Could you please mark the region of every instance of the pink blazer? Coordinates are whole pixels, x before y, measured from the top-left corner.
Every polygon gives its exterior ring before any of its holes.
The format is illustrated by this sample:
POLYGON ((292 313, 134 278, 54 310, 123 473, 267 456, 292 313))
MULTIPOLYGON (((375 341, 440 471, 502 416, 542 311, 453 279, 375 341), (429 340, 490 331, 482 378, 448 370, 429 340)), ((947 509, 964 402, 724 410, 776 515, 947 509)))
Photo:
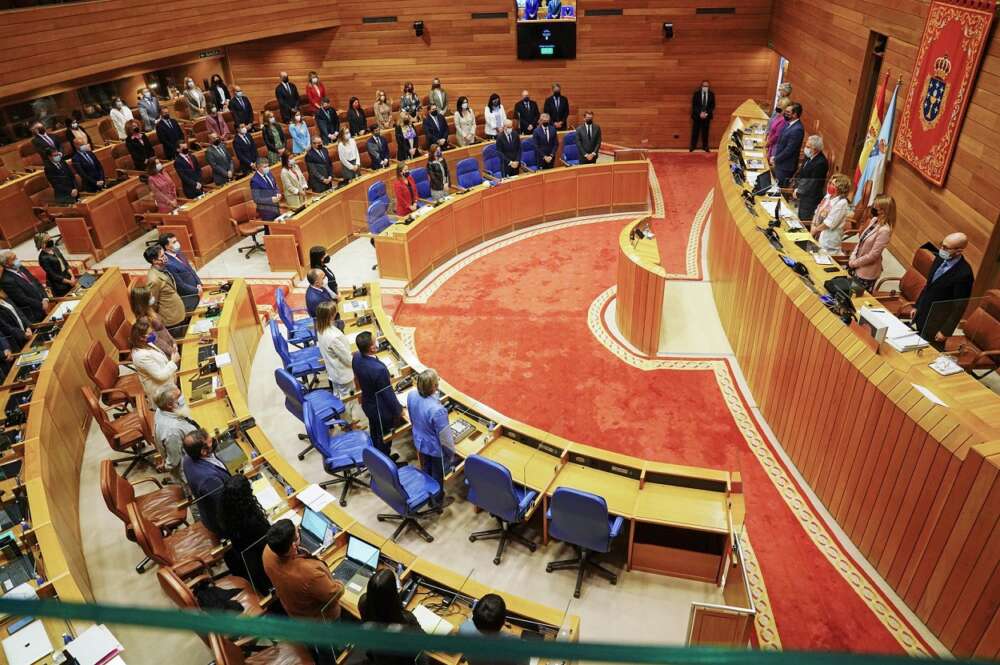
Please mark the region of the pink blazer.
POLYGON ((870 232, 871 227, 878 224, 877 218, 874 218, 862 234, 863 240, 856 246, 849 259, 849 267, 854 269, 856 277, 868 280, 877 280, 881 274, 883 268, 882 259, 882 253, 889 242, 892 234, 892 228, 887 225, 883 225, 870 232))
POLYGON ((205 120, 207 129, 211 132, 213 131, 217 133, 222 140, 228 139, 230 133, 228 126, 221 112, 214 118, 210 115, 206 116, 205 120))
POLYGON ((767 155, 770 160, 772 158, 781 134, 788 123, 784 116, 779 114, 768 131, 767 136, 767 155))

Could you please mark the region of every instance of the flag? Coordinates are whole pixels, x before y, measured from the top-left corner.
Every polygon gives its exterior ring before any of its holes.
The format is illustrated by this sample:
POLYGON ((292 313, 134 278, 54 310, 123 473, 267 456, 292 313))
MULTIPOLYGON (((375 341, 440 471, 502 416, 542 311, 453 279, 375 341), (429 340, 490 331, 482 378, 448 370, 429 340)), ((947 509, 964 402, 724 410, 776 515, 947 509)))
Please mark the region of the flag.
POLYGON ((868 203, 870 203, 883 192, 885 168, 888 154, 892 147, 896 105, 899 88, 899 83, 897 82, 884 117, 879 134, 870 152, 856 190, 853 205, 860 203, 865 183, 872 181, 871 194, 868 203))
POLYGON ((885 78, 882 82, 876 96, 871 112, 869 124, 867 129, 865 142, 861 151, 854 176, 854 185, 856 190, 860 189, 858 185, 865 168, 871 150, 880 131, 885 109, 885 97, 889 76, 887 71, 885 78))

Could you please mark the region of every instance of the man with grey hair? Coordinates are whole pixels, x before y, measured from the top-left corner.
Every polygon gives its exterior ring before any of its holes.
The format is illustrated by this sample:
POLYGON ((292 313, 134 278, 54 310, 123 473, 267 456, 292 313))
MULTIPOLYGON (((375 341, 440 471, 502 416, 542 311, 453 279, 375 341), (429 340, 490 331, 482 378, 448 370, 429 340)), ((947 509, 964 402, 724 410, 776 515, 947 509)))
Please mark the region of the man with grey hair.
POLYGON ((180 412, 181 392, 175 385, 161 387, 154 396, 154 402, 156 409, 154 419, 154 442, 164 461, 165 470, 176 484, 183 485, 182 467, 183 443, 184 437, 199 429, 199 425, 192 419, 180 412))
POLYGON ((782 115, 784 107, 781 103, 781 100, 786 99, 791 99, 792 89, 792 84, 788 82, 784 82, 777 88, 777 99, 775 107, 768 122, 767 131, 770 132, 774 123, 777 121, 778 117, 782 115))
POLYGON ((446 408, 442 405, 436 393, 439 385, 439 377, 433 369, 428 368, 417 374, 416 389, 407 395, 407 409, 412 426, 413 442, 421 457, 423 470, 440 484, 439 490, 430 502, 432 508, 442 508, 451 503, 451 498, 444 499, 444 477, 452 467, 455 446, 446 408))
POLYGON ((823 151, 824 147, 823 140, 820 135, 811 135, 807 138, 804 153, 804 158, 797 175, 793 195, 798 201, 798 216, 800 220, 805 221, 812 220, 815 211, 825 193, 825 186, 829 168, 828 161, 823 151))
POLYGON ((49 306, 48 294, 31 272, 24 267, 13 250, 2 250, 0 254, 0 287, 28 319, 30 323, 38 323, 44 319, 49 306))
POLYGON ((521 141, 520 136, 514 133, 512 129, 513 122, 509 119, 504 119, 504 130, 497 135, 496 142, 497 149, 501 156, 502 175, 505 177, 516 175, 520 172, 521 152, 521 141))

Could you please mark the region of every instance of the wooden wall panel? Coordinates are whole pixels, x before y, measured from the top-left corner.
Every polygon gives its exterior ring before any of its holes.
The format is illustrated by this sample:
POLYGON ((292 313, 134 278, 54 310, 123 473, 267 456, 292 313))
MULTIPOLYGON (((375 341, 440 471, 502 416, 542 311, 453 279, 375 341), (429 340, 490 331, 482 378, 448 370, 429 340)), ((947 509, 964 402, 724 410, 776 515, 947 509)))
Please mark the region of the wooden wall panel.
POLYGON ((707 76, 717 92, 717 121, 712 126, 711 140, 714 146, 730 112, 747 97, 765 98, 773 55, 766 46, 771 0, 733 0, 725 4, 736 8, 735 15, 695 15, 701 0, 677 0, 668 4, 652 0, 623 0, 611 4, 624 10, 624 16, 584 17, 585 9, 610 6, 605 0, 579 0, 578 48, 576 60, 546 61, 517 61, 514 18, 471 21, 471 12, 512 12, 511 0, 482 0, 470 5, 442 2, 403 2, 395 0, 345 0, 338 3, 341 27, 317 31, 296 39, 278 38, 230 46, 227 51, 233 75, 257 103, 272 98, 278 72, 284 68, 297 80, 302 94, 308 70, 318 70, 334 103, 341 110, 353 94, 371 105, 376 89, 384 88, 391 97, 398 98, 403 80, 412 80, 419 95, 426 95, 432 76, 440 75, 453 107, 458 95, 468 95, 479 117, 490 93, 496 90, 509 110, 526 86, 540 104, 553 81, 560 81, 574 117, 583 108, 594 109, 607 141, 629 146, 686 147, 690 136, 689 104, 694 88, 707 76), (362 24, 363 16, 398 16, 397 23, 362 24), (676 36, 668 42, 662 38, 661 23, 672 20, 676 36), (414 20, 425 21, 425 39, 416 38, 411 26, 414 20))
MULTIPOLYGON (((870 30, 886 35, 888 40, 882 71, 890 71, 892 80, 903 77, 899 103, 902 107, 929 4, 929 0, 898 0, 889 4, 878 0, 855 0, 845 3, 832 3, 821 0, 790 0, 774 4, 770 34, 775 51, 789 59, 788 78, 793 84, 793 98, 804 105, 804 126, 822 134, 836 165, 851 174, 855 168, 847 146, 870 30), (817 44, 816 29, 822 30, 822 44, 817 44)), ((907 264, 917 246, 926 241, 938 242, 947 232, 962 231, 970 237, 970 247, 965 254, 977 269, 977 293, 997 285, 999 277, 996 257, 1000 247, 1000 235, 996 230, 1000 212, 1000 152, 996 135, 1000 125, 1000 42, 993 32, 961 131, 949 177, 942 189, 931 185, 901 159, 893 159, 887 173, 887 189, 896 199, 899 218, 890 247, 896 257, 907 264)))

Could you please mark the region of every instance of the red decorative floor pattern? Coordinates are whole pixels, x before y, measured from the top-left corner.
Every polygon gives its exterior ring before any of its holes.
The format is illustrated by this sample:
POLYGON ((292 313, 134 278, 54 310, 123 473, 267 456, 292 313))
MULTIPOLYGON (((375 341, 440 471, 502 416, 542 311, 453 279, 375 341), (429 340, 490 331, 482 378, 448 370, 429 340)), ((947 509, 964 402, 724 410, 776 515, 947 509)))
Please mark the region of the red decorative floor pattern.
MULTIPOLYGON (((695 152, 691 153, 650 153, 649 158, 652 163, 663 198, 664 212, 663 217, 653 217, 652 223, 658 245, 661 263, 668 274, 686 275, 686 261, 690 230, 697 212, 714 183, 716 171, 716 155, 709 153, 695 152)), ((700 260, 697 267, 697 278, 701 277, 700 260)))

